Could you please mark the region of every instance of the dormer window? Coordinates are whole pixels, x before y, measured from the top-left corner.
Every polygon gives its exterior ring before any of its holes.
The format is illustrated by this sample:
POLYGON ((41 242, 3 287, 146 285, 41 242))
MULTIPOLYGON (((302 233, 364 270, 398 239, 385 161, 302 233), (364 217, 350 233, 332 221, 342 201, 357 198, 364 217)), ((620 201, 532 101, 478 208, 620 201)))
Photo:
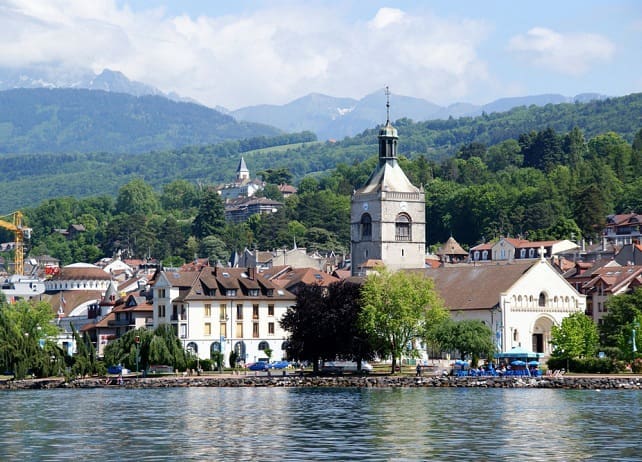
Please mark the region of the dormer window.
POLYGON ((226 290, 226 294, 228 297, 232 297, 236 296, 237 292, 237 290, 235 289, 228 289, 226 290))
POLYGON ((249 289, 248 291, 248 295, 251 296, 259 296, 259 290, 257 289, 249 289))

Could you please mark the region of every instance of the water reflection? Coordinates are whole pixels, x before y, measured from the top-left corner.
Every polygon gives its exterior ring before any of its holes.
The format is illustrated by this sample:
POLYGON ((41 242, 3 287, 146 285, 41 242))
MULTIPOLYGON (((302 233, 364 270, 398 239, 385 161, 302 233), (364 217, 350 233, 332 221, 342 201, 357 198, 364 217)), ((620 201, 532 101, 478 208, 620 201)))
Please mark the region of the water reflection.
POLYGON ((561 461, 584 460, 639 460, 636 425, 640 418, 641 394, 635 391, 544 390, 518 389, 380 389, 175 388, 171 389, 136 390, 116 389, 0 392, 4 414, 0 422, 0 459, 58 461, 74 459, 111 460, 386 460, 540 460, 561 461))

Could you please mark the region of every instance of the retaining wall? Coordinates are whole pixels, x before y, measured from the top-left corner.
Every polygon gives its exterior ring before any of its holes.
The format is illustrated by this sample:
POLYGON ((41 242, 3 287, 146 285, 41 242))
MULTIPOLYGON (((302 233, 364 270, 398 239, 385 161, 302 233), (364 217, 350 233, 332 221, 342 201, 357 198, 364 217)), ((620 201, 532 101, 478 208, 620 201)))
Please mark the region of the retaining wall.
POLYGON ((73 389, 92 388, 155 388, 178 387, 334 387, 355 388, 436 387, 516 388, 597 389, 627 389, 638 390, 642 389, 642 376, 619 377, 615 376, 577 376, 532 378, 526 377, 426 377, 391 376, 346 376, 332 377, 294 376, 221 376, 142 378, 125 378, 123 385, 117 385, 114 379, 108 381, 104 378, 93 378, 79 379, 68 382, 61 378, 26 380, 8 380, 0 383, 0 389, 15 390, 65 388, 73 389))

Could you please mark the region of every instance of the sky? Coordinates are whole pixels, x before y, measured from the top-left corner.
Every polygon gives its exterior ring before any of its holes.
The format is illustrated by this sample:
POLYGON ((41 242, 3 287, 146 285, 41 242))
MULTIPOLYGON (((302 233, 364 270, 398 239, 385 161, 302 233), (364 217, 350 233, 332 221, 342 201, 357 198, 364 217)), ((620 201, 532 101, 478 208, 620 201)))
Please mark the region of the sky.
POLYGON ((127 77, 211 106, 232 109, 259 104, 284 104, 311 93, 358 99, 389 86, 392 93, 422 98, 443 106, 459 102, 482 104, 504 97, 554 93, 570 96, 586 92, 617 96, 642 91, 642 0, 481 1, 477 0, 387 1, 201 0, 0 0, 0 67, 50 66, 61 70, 90 69, 97 74, 106 68, 124 73, 127 77))

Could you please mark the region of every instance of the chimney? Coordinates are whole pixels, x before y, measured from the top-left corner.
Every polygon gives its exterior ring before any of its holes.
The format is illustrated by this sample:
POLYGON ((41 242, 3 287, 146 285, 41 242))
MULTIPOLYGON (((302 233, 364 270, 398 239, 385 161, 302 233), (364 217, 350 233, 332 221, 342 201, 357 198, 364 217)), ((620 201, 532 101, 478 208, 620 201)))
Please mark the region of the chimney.
POLYGON ((255 268, 253 267, 248 267, 247 269, 248 279, 253 280, 255 279, 255 268))

